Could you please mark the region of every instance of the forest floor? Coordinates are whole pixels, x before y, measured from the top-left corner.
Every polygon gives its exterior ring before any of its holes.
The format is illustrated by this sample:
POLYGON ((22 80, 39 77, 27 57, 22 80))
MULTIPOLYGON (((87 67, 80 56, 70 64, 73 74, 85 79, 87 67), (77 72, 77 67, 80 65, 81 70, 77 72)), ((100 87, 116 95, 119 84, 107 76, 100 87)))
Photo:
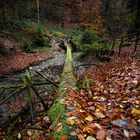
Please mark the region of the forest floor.
MULTIPOLYGON (((117 57, 113 59, 108 63, 101 64, 99 68, 92 66, 85 72, 84 77, 88 77, 88 82, 86 86, 81 90, 79 99, 80 103, 80 117, 83 123, 79 125, 80 129, 86 131, 86 134, 94 136, 98 140, 108 139, 117 140, 124 140, 131 139, 138 140, 140 137, 140 107, 140 63, 139 59, 131 59, 127 57, 117 57)), ((84 131, 80 132, 84 135, 85 133, 84 131)))
POLYGON ((34 62, 37 62, 48 58, 52 56, 49 54, 47 53, 49 52, 37 53, 32 53, 16 52, 13 52, 9 53, 9 54, 5 56, 0 54, 0 67, 1 65, 0 71, 0 75, 7 74, 11 72, 12 72, 16 71, 21 70, 27 67, 34 62))
MULTIPOLYGON (((70 96, 67 100, 74 98, 77 104, 76 109, 72 112, 70 112, 72 116, 79 117, 73 123, 72 125, 77 125, 78 129, 68 135, 72 136, 77 135, 80 140, 96 139, 99 140, 139 140, 140 136, 140 93, 140 62, 139 58, 133 57, 133 58, 128 55, 118 57, 117 55, 112 57, 111 62, 100 63, 99 67, 93 66, 87 68, 85 72, 79 77, 79 94, 76 95, 76 93, 70 94, 70 96)), ((47 115, 43 116, 36 117, 34 128, 31 124, 24 124, 24 131, 20 132, 17 131, 16 136, 17 138, 29 140, 35 139, 36 140, 45 140, 48 136, 49 132, 53 131, 53 127, 47 115)), ((7 132, 1 131, 1 137, 5 137, 4 136, 7 132)))
MULTIPOLYGON (((74 92, 74 94, 70 94, 71 97, 67 98, 68 101, 74 98, 77 104, 76 108, 71 114, 71 115, 79 118, 71 125, 77 124, 78 128, 75 132, 72 132, 68 135, 77 135, 80 140, 90 139, 95 140, 95 139, 100 140, 139 140, 140 136, 140 85, 140 54, 138 54, 138 57, 131 57, 134 46, 122 48, 121 56, 115 55, 111 57, 111 61, 107 62, 99 63, 98 67, 96 66, 90 66, 78 79, 79 92, 76 96, 74 92)), ((47 59, 55 54, 53 50, 44 52, 30 53, 26 53, 18 50, 14 51, 9 50, 12 48, 4 48, 8 51, 6 56, 1 54, 0 55, 0 75, 7 74, 11 72, 18 71, 23 69, 27 67, 34 62, 43 61, 41 60, 47 59)), ((35 118, 35 124, 33 125, 30 123, 24 122, 21 126, 17 126, 15 131, 12 127, 12 126, 5 130, 0 129, 0 140, 6 137, 8 132, 13 129, 15 132, 14 135, 15 139, 32 140, 45 140, 53 129, 51 122, 46 114, 35 118)), ((90 61, 90 56, 86 56, 87 63, 92 63, 92 58, 90 61)), ((15 101, 12 107, 16 109, 17 105, 15 101)), ((136 51, 140 53, 140 50, 136 51)), ((10 45, 5 45, 10 47, 10 45)), ((42 108, 40 106, 39 110, 42 108)))

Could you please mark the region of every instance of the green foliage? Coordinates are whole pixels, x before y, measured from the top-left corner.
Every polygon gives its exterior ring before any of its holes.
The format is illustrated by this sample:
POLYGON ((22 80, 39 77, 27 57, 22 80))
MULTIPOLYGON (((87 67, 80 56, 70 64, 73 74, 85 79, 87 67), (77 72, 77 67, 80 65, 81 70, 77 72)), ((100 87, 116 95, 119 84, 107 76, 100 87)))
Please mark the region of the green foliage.
POLYGON ((54 32, 59 32, 64 33, 64 30, 61 26, 57 25, 49 25, 48 28, 49 32, 53 33, 54 32))
POLYGON ((33 49, 33 45, 32 47, 31 43, 27 42, 24 42, 23 46, 21 47, 24 52, 31 52, 33 49))
POLYGON ((52 35, 58 37, 62 37, 63 35, 63 33, 58 31, 54 31, 53 30, 52 35))
POLYGON ((40 29, 44 30, 44 26, 41 24, 34 22, 30 20, 15 20, 17 21, 13 21, 12 24, 14 26, 19 26, 20 27, 25 31, 29 33, 34 33, 38 31, 38 29, 40 29))
POLYGON ((44 46, 48 47, 49 46, 49 42, 48 38, 44 36, 42 28, 38 28, 38 30, 37 30, 34 43, 37 47, 44 46))
POLYGON ((98 49, 102 48, 103 47, 103 43, 102 39, 98 36, 92 31, 88 30, 84 31, 81 37, 80 42, 81 43, 80 50, 85 51, 93 48, 98 49))
POLYGON ((75 51, 79 50, 80 46, 80 42, 81 36, 83 32, 82 31, 77 29, 78 28, 71 28, 65 31, 65 32, 69 38, 69 42, 71 45, 73 51, 75 51))
POLYGON ((89 87, 89 85, 93 80, 87 77, 85 77, 82 82, 82 86, 83 88, 87 88, 88 85, 89 87))
POLYGON ((66 30, 65 29, 65 34, 67 34, 69 36, 81 36, 82 32, 82 31, 76 28, 70 28, 66 30))
POLYGON ((93 32, 89 30, 85 30, 87 31, 84 31, 81 37, 81 44, 91 44, 95 42, 95 41, 99 41, 99 37, 93 32))

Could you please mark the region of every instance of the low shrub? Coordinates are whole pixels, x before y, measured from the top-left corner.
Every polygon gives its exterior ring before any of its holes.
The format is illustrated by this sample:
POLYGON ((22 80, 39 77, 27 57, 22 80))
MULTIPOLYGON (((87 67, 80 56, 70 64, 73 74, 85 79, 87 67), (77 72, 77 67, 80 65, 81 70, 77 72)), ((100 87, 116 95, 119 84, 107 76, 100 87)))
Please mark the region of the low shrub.
POLYGON ((84 31, 81 37, 81 44, 92 44, 96 39, 94 33, 92 31, 86 30, 88 31, 84 31))
POLYGON ((44 36, 42 28, 38 28, 38 31, 36 32, 35 39, 34 43, 36 47, 44 46, 48 47, 49 46, 49 42, 48 38, 44 36))
POLYGON ((25 41, 22 47, 22 50, 25 52, 30 52, 34 49, 33 48, 31 44, 32 43, 26 42, 25 41))
POLYGON ((80 43, 81 48, 80 46, 80 50, 85 51, 89 49, 93 49, 91 48, 97 49, 101 49, 103 46, 103 39, 97 35, 92 31, 88 30, 86 30, 86 32, 85 30, 81 36, 80 43))

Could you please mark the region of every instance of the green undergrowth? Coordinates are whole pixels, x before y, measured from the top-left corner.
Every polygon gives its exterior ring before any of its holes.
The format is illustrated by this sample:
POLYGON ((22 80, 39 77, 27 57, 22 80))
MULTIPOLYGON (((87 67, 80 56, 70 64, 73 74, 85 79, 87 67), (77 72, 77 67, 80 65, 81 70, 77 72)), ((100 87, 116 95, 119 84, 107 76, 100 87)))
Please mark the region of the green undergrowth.
POLYGON ((1 37, 7 40, 11 40, 13 42, 14 40, 15 44, 14 42, 15 49, 19 50, 19 49, 25 52, 34 52, 47 51, 48 46, 49 48, 50 46, 50 42, 47 36, 48 32, 47 28, 43 25, 44 24, 34 22, 30 20, 16 20, 12 21, 7 21, 5 24, 5 25, 2 30, 8 33, 8 35, 2 34, 1 37), (45 47, 46 49, 44 49, 45 47))

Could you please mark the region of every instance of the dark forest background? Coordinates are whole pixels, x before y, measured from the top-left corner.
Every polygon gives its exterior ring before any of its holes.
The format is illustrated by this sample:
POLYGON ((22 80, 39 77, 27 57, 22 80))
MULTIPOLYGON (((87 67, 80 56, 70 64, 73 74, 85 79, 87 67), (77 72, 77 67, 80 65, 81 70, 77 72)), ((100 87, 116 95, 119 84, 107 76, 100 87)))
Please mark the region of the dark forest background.
POLYGON ((2 24, 10 21, 17 20, 26 20, 28 19, 36 21, 39 20, 40 22, 47 23, 52 23, 59 24, 64 27, 67 28, 71 26, 75 26, 79 28, 91 28, 100 33, 103 34, 114 36, 122 34, 130 33, 135 32, 140 30, 140 1, 138 0, 21 0, 0 0, 0 20, 2 24))

